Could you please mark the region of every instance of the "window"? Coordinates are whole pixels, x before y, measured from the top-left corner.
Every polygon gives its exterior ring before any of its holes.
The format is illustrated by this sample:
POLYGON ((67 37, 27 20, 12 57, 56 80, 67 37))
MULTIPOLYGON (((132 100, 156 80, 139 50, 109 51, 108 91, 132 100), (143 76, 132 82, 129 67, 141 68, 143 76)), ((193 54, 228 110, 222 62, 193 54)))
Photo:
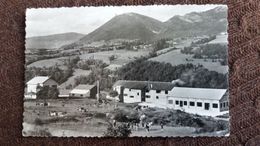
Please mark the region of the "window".
POLYGON ((156 96, 156 99, 159 99, 159 96, 156 96))
POLYGON ((195 106, 195 102, 190 102, 190 106, 195 106))
POLYGON ((184 105, 187 105, 187 101, 184 101, 184 105))
POLYGON ((183 101, 180 101, 180 107, 183 107, 183 101))
POLYGON ((150 98, 150 95, 147 95, 144 97, 149 98, 150 98))
POLYGON ((202 107, 202 103, 201 102, 197 102, 197 107, 202 107))
POLYGON ((210 103, 204 103, 204 108, 205 110, 209 110, 210 106, 210 103))
POLYGON ((139 95, 139 93, 136 94, 139 95))
POLYGON ((221 104, 220 102, 220 108, 224 107, 223 106, 222 102, 221 104))
POLYGON ((134 96, 130 96, 130 98, 134 98, 134 96))
POLYGON ((147 92, 149 92, 148 88, 146 91, 147 92))
POLYGON ((212 106, 214 108, 218 108, 218 104, 217 103, 213 103, 212 106))
POLYGON ((179 105, 179 101, 177 99, 175 102, 176 105, 179 105))
POLYGON ((80 94, 81 97, 83 97, 83 94, 80 94))
POLYGON ((161 93, 161 90, 156 90, 156 93, 161 93))
POLYGON ((169 91, 165 90, 165 94, 168 94, 168 92, 169 91))
POLYGON ((170 104, 173 104, 173 100, 168 100, 169 105, 170 104))
POLYGON ((126 94, 124 94, 124 96, 129 96, 126 94))
POLYGON ((224 101, 223 106, 224 108, 226 106, 224 101))
POLYGON ((229 103, 227 101, 226 104, 227 108, 229 105, 229 103))
POLYGON ((72 94, 72 96, 75 96, 75 94, 72 94))

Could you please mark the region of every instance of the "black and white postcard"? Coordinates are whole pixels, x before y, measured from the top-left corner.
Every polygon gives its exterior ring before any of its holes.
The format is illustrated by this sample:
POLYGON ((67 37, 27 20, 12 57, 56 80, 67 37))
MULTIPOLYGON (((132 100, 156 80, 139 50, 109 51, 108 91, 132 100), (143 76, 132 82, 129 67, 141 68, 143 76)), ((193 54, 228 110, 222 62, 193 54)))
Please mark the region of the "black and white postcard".
POLYGON ((223 5, 151 5, 149 6, 79 7, 63 8, 31 8, 26 10, 25 73, 23 136, 46 137, 166 137, 229 136, 229 101, 228 78, 228 37, 227 6, 223 5))

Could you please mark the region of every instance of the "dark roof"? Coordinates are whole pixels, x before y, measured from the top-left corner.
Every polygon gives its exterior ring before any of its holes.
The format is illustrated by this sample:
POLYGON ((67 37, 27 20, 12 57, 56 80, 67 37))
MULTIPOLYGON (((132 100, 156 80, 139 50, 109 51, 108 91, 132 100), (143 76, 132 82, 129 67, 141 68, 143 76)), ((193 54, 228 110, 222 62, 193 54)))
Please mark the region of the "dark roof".
POLYGON ((79 85, 74 88, 74 89, 85 90, 89 90, 93 88, 94 86, 95 88, 95 85, 81 84, 79 84, 79 85))
POLYGON ((157 90, 168 90, 168 91, 172 89, 174 86, 174 84, 170 82, 165 82, 149 81, 134 81, 124 80, 120 80, 118 81, 113 85, 116 86, 122 86, 126 88, 135 89, 140 89, 157 90))

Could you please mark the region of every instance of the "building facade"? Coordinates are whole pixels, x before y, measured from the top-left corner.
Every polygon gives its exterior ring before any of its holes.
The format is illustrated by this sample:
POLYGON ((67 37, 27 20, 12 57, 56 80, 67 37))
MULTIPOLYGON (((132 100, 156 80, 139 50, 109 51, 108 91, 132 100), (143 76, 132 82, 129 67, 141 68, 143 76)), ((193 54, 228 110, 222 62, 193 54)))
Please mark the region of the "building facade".
POLYGON ((159 82, 137 81, 127 81, 121 80, 116 82, 113 89, 119 93, 119 97, 121 102, 128 103, 143 103, 140 105, 148 105, 152 107, 167 108, 184 111, 188 113, 203 115, 210 116, 215 116, 224 114, 228 112, 228 93, 226 89, 219 89, 199 88, 195 88, 175 87, 174 83, 166 82, 159 82))
POLYGON ((58 85, 58 83, 52 79, 51 79, 47 76, 36 76, 26 83, 25 98, 26 99, 36 99, 37 97, 37 92, 39 91, 40 87, 44 87, 46 86, 53 87, 57 87, 58 85))
POLYGON ((79 84, 79 85, 74 88, 74 89, 70 91, 69 96, 69 97, 80 98, 91 98, 95 99, 96 98, 97 90, 97 86, 95 85, 91 85, 79 84))

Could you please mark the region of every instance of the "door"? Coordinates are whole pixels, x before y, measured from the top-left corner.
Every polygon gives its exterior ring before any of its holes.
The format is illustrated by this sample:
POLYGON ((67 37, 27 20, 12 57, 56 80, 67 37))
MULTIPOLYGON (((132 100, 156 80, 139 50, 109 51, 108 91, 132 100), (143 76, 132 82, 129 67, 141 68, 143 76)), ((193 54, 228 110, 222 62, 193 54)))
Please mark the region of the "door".
POLYGON ((183 101, 180 101, 180 107, 183 107, 183 101))
POLYGON ((145 90, 141 90, 141 102, 145 102, 146 100, 145 94, 145 90))
POLYGON ((204 108, 205 106, 205 110, 209 110, 209 103, 205 103, 204 106, 205 104, 204 108))

